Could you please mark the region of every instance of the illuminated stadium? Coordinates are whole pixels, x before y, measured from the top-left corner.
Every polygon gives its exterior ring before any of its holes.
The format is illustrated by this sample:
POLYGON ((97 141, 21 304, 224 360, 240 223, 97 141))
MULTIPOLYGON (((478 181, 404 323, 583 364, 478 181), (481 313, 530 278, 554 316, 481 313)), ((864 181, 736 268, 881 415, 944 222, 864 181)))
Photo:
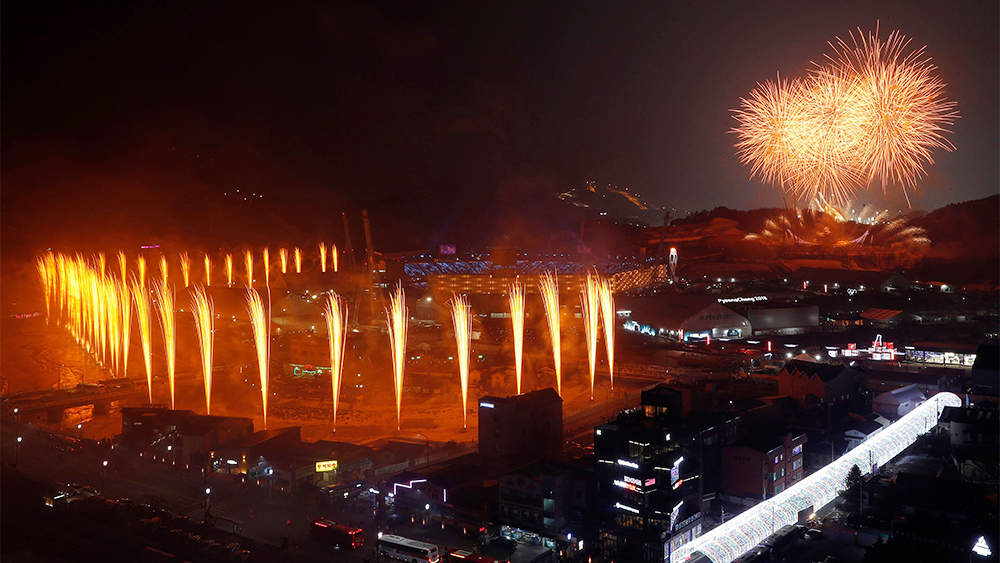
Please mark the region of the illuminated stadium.
POLYGON ((711 561, 715 563, 730 563, 759 544, 776 531, 787 525, 795 524, 836 499, 852 466, 857 465, 864 474, 871 474, 873 467, 882 466, 915 442, 916 438, 934 427, 944 406, 961 406, 962 400, 952 393, 939 393, 892 425, 841 457, 783 492, 751 508, 738 516, 679 548, 671 561, 711 561))

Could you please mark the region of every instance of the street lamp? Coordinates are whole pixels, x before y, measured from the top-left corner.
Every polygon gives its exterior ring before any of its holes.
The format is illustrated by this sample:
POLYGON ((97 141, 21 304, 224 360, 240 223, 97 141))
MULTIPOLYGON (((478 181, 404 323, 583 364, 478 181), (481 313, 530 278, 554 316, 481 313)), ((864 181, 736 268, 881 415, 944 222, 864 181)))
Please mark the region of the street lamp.
POLYGON ((105 490, 106 473, 106 469, 108 465, 108 460, 103 460, 102 467, 102 472, 101 493, 107 496, 105 490))
POLYGON ((19 456, 19 451, 20 445, 22 441, 22 437, 18 435, 16 439, 15 454, 14 467, 16 468, 18 464, 19 456))
POLYGON ((204 513, 203 522, 208 523, 210 518, 210 507, 211 505, 210 500, 210 496, 211 490, 208 486, 205 490, 204 513))
POLYGON ((80 436, 81 440, 83 438, 82 423, 78 423, 77 427, 80 432, 80 436))

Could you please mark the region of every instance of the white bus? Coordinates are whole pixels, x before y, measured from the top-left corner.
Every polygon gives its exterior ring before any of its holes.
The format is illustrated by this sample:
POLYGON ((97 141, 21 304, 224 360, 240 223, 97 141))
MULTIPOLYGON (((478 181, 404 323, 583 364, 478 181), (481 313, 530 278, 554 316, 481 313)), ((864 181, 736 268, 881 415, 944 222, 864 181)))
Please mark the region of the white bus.
POLYGON ((439 548, 435 545, 406 538, 401 536, 386 534, 377 539, 376 548, 380 555, 410 563, 440 563, 439 548))

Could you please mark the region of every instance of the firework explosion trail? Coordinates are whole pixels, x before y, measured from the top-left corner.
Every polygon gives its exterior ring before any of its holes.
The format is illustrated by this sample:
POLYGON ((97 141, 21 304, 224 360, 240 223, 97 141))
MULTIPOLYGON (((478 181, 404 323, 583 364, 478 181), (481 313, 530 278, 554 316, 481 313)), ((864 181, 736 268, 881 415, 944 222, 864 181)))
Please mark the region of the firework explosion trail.
POLYGON ((204 255, 205 277, 205 286, 211 286, 211 258, 207 253, 204 255))
POLYGON ((287 274, 288 254, 286 248, 280 248, 279 253, 282 274, 287 274))
POLYGON ((247 290, 248 309, 256 347, 261 387, 264 428, 267 429, 267 410, 269 390, 269 328, 262 301, 258 292, 248 285, 247 290))
POLYGON ((169 285, 158 284, 156 288, 158 303, 159 317, 164 340, 166 365, 171 397, 171 409, 175 409, 175 377, 176 345, 176 326, 174 314, 174 294, 169 285))
POLYGON ((513 336, 513 342, 515 361, 516 387, 517 395, 521 394, 522 369, 523 359, 524 323, 525 301, 525 290, 523 284, 519 283, 510 284, 508 295, 511 317, 513 336))
POLYGON ((405 364, 405 354, 407 335, 408 310, 405 304, 405 295, 401 283, 390 297, 390 307, 386 309, 387 323, 389 332, 391 349, 393 360, 394 386, 397 410, 397 430, 400 430, 401 412, 401 397, 403 386, 403 380, 405 364))
POLYGON ((168 265, 167 260, 165 256, 161 254, 160 259, 160 268, 162 280, 161 283, 162 286, 166 286, 168 282, 168 265))
POLYGON ((294 247, 294 261, 297 275, 301 273, 302 256, 300 247, 294 247))
POLYGON ((124 252, 120 251, 118 253, 118 258, 120 270, 120 280, 123 284, 127 282, 127 260, 124 252))
POLYGON ((600 278, 588 271, 584 288, 581 292, 581 300, 587 348, 591 389, 591 401, 594 397, 594 392, 596 365, 597 341, 599 330, 599 306, 600 278))
POLYGON ((463 428, 467 428, 467 405, 469 374, 469 368, 471 353, 472 314, 468 299, 464 296, 455 295, 451 302, 453 323, 455 332, 457 351, 456 359, 459 367, 462 394, 463 414, 463 428))
POLYGON ((332 263, 334 273, 338 272, 338 268, 339 262, 337 245, 333 244, 331 247, 332 263))
POLYGON ((265 278, 265 284, 269 289, 269 250, 266 246, 263 250, 263 258, 265 278))
POLYGON ((561 397, 561 343, 558 280, 550 271, 539 277, 539 287, 548 323, 552 346, 556 380, 557 392, 561 397))
POLYGON ((810 201, 822 199, 840 203, 850 198, 854 191, 880 179, 884 192, 888 183, 899 183, 909 203, 907 188, 912 188, 918 179, 926 175, 925 165, 933 163, 932 149, 955 149, 943 135, 959 116, 954 103, 944 99, 944 82, 932 74, 935 69, 922 48, 906 53, 909 42, 896 30, 883 43, 876 33, 851 35, 852 45, 838 38, 825 65, 814 65, 806 79, 760 83, 733 113, 738 125, 731 131, 738 135, 737 151, 742 162, 751 166, 751 177, 758 175, 766 182, 776 183, 785 190, 810 201))
POLYGON ((51 306, 50 304, 53 286, 52 272, 48 269, 48 265, 43 257, 37 257, 36 266, 42 283, 46 310, 46 314, 45 321, 47 326, 49 324, 51 312, 51 306))
POLYGON ((191 264, 190 257, 187 251, 179 253, 181 269, 185 288, 189 287, 190 281, 190 270, 191 264))
POLYGON ((336 432, 337 411, 339 402, 346 343, 348 314, 348 310, 340 295, 331 292, 324 311, 327 324, 330 350, 334 432, 336 432))
POLYGON ((227 276, 227 285, 232 288, 233 282, 233 258, 231 254, 227 253, 225 259, 225 265, 227 276))
POLYGON ((139 287, 145 290, 146 284, 146 261, 144 255, 140 254, 137 257, 138 281, 139 287))
POLYGON ((97 256, 98 260, 98 272, 100 277, 105 276, 106 268, 106 256, 104 252, 99 252, 97 256))
MULTIPOLYGON (((119 298, 119 309, 121 317, 121 329, 122 377, 127 378, 129 351, 131 340, 132 298, 127 282, 123 279, 117 283, 117 294, 119 298)), ((120 257, 125 256, 120 253, 120 257)))
POLYGON ((148 386, 149 402, 153 404, 152 393, 151 341, 151 333, 150 326, 151 316, 149 296, 142 284, 133 276, 131 283, 131 290, 134 301, 137 321, 143 354, 148 386))
POLYGON ((321 270, 322 273, 326 273, 327 259, 327 248, 324 242, 319 242, 319 249, 321 270))
POLYGON ((212 300, 207 294, 204 287, 196 285, 191 296, 192 312, 199 341, 199 349, 203 375, 206 405, 206 414, 211 415, 212 375, 213 353, 214 305, 212 300))
POLYGON ((102 285, 102 299, 105 303, 107 333, 113 369, 112 372, 116 377, 120 368, 119 359, 121 328, 120 323, 119 298, 117 294, 117 287, 115 283, 108 279, 104 279, 102 285))
POLYGON ((614 388, 614 375, 615 341, 616 313, 612 284, 612 280, 604 279, 599 286, 599 295, 601 310, 601 316, 604 330, 605 342, 608 360, 610 381, 612 391, 614 388))
POLYGON ((245 267, 247 274, 247 285, 252 287, 253 279, 253 255, 251 250, 247 250, 244 256, 244 261, 245 267))

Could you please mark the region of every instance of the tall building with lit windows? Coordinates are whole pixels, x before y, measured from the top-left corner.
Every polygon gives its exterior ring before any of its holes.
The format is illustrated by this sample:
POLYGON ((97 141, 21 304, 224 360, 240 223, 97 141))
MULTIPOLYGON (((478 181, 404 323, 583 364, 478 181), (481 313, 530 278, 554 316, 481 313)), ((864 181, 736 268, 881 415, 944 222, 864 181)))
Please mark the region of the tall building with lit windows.
POLYGON ((596 480, 600 515, 599 548, 606 557, 617 560, 665 563, 670 561, 670 554, 686 543, 700 536, 702 531, 703 467, 706 437, 719 429, 686 420, 682 400, 672 400, 669 390, 657 388, 643 394, 643 407, 621 412, 616 420, 595 429, 596 480))

